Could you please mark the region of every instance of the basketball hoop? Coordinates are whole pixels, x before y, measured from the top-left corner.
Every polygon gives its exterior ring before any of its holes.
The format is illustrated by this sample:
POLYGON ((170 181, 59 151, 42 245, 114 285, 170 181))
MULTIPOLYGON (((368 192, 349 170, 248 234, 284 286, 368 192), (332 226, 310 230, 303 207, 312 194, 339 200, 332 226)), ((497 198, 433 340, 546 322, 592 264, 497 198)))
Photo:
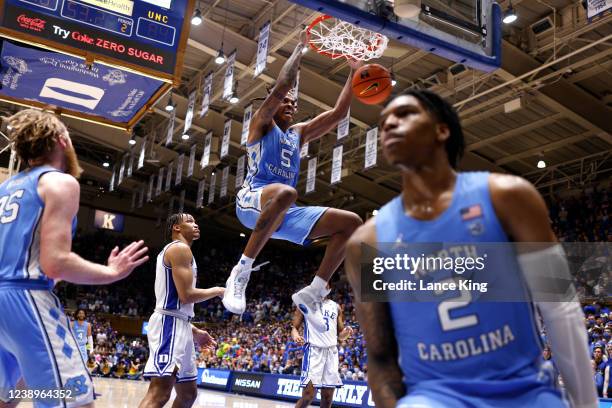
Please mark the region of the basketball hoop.
POLYGON ((343 57, 364 61, 381 57, 387 46, 388 42, 388 38, 381 34, 355 26, 347 22, 340 20, 328 15, 321 15, 310 24, 307 29, 308 42, 311 48, 320 54, 335 59, 343 57))

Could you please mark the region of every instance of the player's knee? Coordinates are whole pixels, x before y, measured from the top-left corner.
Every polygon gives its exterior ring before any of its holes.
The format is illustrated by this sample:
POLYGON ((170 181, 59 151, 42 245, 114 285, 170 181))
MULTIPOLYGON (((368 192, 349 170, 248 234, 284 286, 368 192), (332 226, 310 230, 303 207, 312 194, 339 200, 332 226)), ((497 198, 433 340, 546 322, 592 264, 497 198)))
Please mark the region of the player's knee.
POLYGON ((178 399, 179 397, 182 403, 182 406, 190 407, 193 405, 197 398, 197 388, 194 383, 194 386, 192 387, 187 388, 183 390, 182 391, 180 396, 177 396, 178 399))
POLYGON ((344 233, 350 236, 353 232, 363 224, 361 217, 355 213, 346 211, 347 212, 343 212, 343 217, 341 225, 342 225, 344 233))
POLYGON ((168 388, 164 387, 156 387, 151 393, 151 398, 156 401, 162 403, 162 405, 164 404, 170 399, 171 395, 172 387, 168 388))
POLYGON ((302 395, 302 398, 306 401, 310 402, 314 399, 315 395, 315 391, 314 388, 308 387, 306 387, 302 395))
POLYGON ((286 208, 290 206, 296 201, 298 196, 297 191, 293 188, 288 186, 284 186, 277 192, 275 196, 275 200, 284 208, 286 208))

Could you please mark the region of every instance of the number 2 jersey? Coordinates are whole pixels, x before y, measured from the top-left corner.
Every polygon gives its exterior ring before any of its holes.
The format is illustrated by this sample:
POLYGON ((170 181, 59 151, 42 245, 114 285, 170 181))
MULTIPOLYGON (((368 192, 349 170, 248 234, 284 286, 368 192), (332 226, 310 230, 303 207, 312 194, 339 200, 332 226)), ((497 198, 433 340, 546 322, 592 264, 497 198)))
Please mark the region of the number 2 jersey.
MULTIPOLYGON (((539 333, 531 303, 526 301, 476 302, 457 299, 459 292, 449 293, 455 302, 436 301, 432 296, 425 302, 390 302, 389 306, 396 338, 399 348, 400 364, 407 388, 425 381, 460 382, 499 380, 528 376, 538 372, 541 347, 539 333)), ((460 249, 457 243, 473 243, 473 248, 481 249, 476 243, 503 243, 509 240, 496 215, 490 196, 488 184, 489 173, 476 172, 472 173, 458 173, 451 203, 447 209, 434 220, 426 221, 414 219, 405 213, 401 194, 381 208, 375 220, 379 255, 385 243, 400 243, 421 245, 425 243, 442 243, 442 247, 449 253, 460 249)), ((512 286, 524 288, 521 271, 512 248, 508 245, 496 253, 496 259, 485 272, 488 276, 492 273, 501 275, 512 286)))
MULTIPOLYGON (((40 231, 42 215, 44 210, 44 203, 37 192, 38 182, 41 176, 49 172, 59 171, 51 166, 40 166, 24 170, 0 184, 0 287, 28 288, 26 287, 53 288, 53 280, 46 276, 39 263, 40 249, 40 231)), ((72 222, 73 232, 76 227, 76 216, 72 222)))

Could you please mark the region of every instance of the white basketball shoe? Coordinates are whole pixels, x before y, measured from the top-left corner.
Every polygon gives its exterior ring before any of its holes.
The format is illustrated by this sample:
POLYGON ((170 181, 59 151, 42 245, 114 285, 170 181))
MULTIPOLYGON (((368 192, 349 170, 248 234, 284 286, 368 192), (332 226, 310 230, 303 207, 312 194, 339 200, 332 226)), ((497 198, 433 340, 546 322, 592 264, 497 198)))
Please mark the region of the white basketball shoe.
POLYGON ((235 265, 231 272, 229 277, 226 282, 226 289, 222 301, 224 307, 232 313, 241 315, 246 310, 246 288, 252 271, 256 271, 270 262, 265 262, 252 268, 248 269, 239 264, 235 265))

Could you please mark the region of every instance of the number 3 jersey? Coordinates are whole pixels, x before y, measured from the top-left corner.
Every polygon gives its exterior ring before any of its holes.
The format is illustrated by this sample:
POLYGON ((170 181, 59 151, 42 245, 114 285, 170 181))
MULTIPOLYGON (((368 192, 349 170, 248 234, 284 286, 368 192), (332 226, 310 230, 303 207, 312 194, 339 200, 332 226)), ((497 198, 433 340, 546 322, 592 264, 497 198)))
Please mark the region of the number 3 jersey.
MULTIPOLYGON (((462 382, 484 380, 498 380, 528 376, 537 372, 541 344, 531 302, 522 301, 478 302, 478 293, 456 290, 431 294, 427 301, 390 302, 389 307, 400 357, 399 361, 407 388, 424 381, 462 382)), ((480 251, 489 244, 478 245, 478 243, 505 243, 509 240, 496 215, 488 187, 489 173, 477 172, 473 173, 458 173, 452 199, 448 208, 434 220, 418 220, 407 215, 400 195, 381 208, 375 220, 379 256, 399 243, 408 251, 425 243, 438 243, 445 253, 457 254, 461 247, 474 251, 480 251)), ((509 286, 524 288, 521 271, 512 247, 508 244, 495 254, 496 259, 487 258, 486 276, 493 274, 503 276, 509 286)), ((386 277, 387 272, 378 276, 386 277)))
MULTIPOLYGON (((40 232, 41 220, 44 209, 44 203, 37 192, 38 182, 41 176, 49 172, 59 171, 51 166, 41 166, 25 170, 19 173, 0 184, 0 286, 6 287, 10 286, 23 287, 35 285, 39 287, 46 286, 52 289, 53 281, 46 276, 42 270, 39 263, 40 247, 40 232)), ((76 225, 76 216, 73 222, 73 232, 76 225)))
MULTIPOLYGON (((336 347, 338 340, 337 325, 338 323, 339 307, 337 303, 330 299, 324 299, 321 305, 320 311, 324 323, 323 327, 319 327, 321 320, 321 316, 312 316, 312 313, 304 313, 304 341, 314 346, 322 348, 336 347)), ((317 310, 316 315, 320 314, 317 310)))
POLYGON ((300 136, 294 129, 290 128, 284 133, 274 122, 272 128, 258 141, 247 146, 248 156, 248 174, 243 185, 253 190, 274 183, 281 183, 295 187, 298 180, 300 165, 300 136))

